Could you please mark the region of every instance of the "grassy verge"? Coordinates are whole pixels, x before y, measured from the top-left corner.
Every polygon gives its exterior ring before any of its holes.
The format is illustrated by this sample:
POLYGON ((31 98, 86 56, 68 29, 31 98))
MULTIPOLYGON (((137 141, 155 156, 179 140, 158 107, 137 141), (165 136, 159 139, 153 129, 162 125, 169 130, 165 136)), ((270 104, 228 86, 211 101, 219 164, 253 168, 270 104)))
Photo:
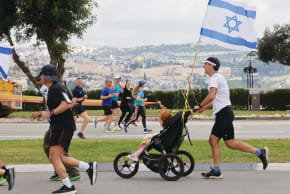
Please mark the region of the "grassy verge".
MULTIPOLYGON (((81 160, 86 161, 96 160, 101 163, 108 162, 112 162, 117 154, 124 151, 135 152, 141 140, 129 139, 86 139, 88 140, 73 139, 70 149, 70 155, 71 155, 81 160)), ((5 140, 0 142, 1 149, 0 158, 4 163, 11 164, 36 164, 49 163, 42 149, 42 140, 5 140)), ((276 140, 246 140, 244 141, 258 148, 260 148, 266 145, 270 148, 270 161, 273 162, 282 162, 280 163, 290 162, 290 139, 278 139, 276 140)), ((189 142, 185 141, 182 146, 181 149, 191 152, 197 163, 211 163, 212 161, 211 151, 207 140, 193 140, 193 146, 190 146, 189 142)), ((222 141, 221 144, 222 162, 260 162, 258 158, 255 155, 227 149, 222 141)))
MULTIPOLYGON (((236 116, 243 115, 260 115, 258 116, 267 115, 285 115, 290 114, 290 111, 249 111, 239 110, 235 110, 234 112, 236 116)), ((17 111, 19 112, 15 112, 9 115, 9 117, 31 117, 31 114, 37 111, 17 111)), ((146 111, 146 115, 149 116, 159 116, 159 115, 161 111, 160 109, 147 109, 146 111)), ((89 115, 90 116, 103 116, 103 110, 87 110, 87 112, 89 115)), ((212 110, 208 110, 204 112, 203 115, 207 116, 211 116, 212 114, 212 110)), ((175 112, 182 110, 175 109, 171 111, 177 111, 175 112)))

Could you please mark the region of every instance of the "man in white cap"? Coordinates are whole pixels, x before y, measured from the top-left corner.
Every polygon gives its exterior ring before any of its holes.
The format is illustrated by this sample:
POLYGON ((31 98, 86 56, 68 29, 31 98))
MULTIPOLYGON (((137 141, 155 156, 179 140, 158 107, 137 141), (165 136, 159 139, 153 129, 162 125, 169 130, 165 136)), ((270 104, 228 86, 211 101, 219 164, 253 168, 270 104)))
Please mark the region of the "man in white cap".
POLYGON ((237 141, 234 136, 234 125, 233 127, 234 114, 231 108, 230 96, 230 92, 228 87, 227 82, 224 76, 218 72, 220 65, 218 58, 214 57, 209 57, 204 63, 204 69, 206 74, 210 76, 208 87, 209 93, 203 101, 199 105, 194 107, 200 113, 206 110, 206 109, 213 108, 213 112, 215 117, 215 123, 213 127, 209 138, 209 142, 212 150, 212 154, 214 163, 214 167, 209 172, 200 174, 205 178, 223 178, 220 169, 220 149, 219 142, 222 138, 229 149, 238 150, 244 152, 255 154, 259 157, 263 164, 263 169, 266 170, 268 163, 268 148, 266 147, 258 149, 244 142, 237 141))
POLYGON ((118 125, 119 117, 120 119, 121 113, 120 108, 118 104, 118 100, 120 92, 122 92, 120 88, 120 83, 121 77, 118 75, 117 74, 114 78, 114 83, 112 88, 113 90, 113 95, 114 95, 112 99, 112 114, 114 115, 115 110, 117 114, 115 118, 114 125, 112 129, 116 131, 120 131, 121 130, 121 126, 118 125))

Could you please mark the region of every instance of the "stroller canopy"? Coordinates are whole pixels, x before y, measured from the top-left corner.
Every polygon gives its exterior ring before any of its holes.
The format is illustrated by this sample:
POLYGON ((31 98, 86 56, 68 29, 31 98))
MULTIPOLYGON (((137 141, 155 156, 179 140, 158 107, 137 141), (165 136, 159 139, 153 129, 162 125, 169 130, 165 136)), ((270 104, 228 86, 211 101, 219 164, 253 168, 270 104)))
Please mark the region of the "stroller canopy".
POLYGON ((170 152, 176 143, 178 143, 179 139, 181 138, 184 126, 188 119, 188 115, 189 116, 191 112, 189 111, 185 112, 180 111, 182 112, 178 112, 177 114, 170 118, 165 120, 163 126, 164 128, 160 133, 158 137, 161 139, 162 144, 167 152, 170 152))

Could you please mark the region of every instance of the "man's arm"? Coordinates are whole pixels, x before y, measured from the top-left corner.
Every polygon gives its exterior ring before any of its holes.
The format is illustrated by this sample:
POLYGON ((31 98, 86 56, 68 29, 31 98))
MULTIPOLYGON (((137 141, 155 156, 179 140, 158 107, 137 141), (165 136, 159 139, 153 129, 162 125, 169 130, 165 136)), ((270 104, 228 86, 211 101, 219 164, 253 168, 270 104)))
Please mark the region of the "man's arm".
MULTIPOLYGON (((68 104, 66 101, 62 101, 60 105, 53 110, 49 110, 54 112, 52 113, 55 115, 56 115, 60 114, 72 108, 72 104, 68 104)), ((44 111, 42 111, 41 114, 42 117, 47 118, 52 116, 50 112, 44 111)))
POLYGON ((200 103, 200 105, 194 107, 194 109, 200 110, 198 111, 201 112, 202 112, 207 109, 212 108, 212 101, 215 99, 217 91, 217 88, 213 87, 211 87, 209 92, 205 99, 200 103))
POLYGON ((114 97, 113 96, 112 92, 111 94, 110 94, 107 96, 101 96, 100 99, 103 100, 110 98, 114 97))

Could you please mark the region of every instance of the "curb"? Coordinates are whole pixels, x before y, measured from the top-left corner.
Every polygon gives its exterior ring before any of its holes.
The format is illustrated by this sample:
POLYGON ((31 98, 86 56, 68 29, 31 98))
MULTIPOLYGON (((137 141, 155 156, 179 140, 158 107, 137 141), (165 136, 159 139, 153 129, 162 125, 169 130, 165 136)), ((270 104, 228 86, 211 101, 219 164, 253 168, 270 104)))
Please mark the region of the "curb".
MULTIPOLYGON (((224 171, 263 171, 262 164, 260 163, 222 163, 220 168, 224 171)), ((25 164, 21 165, 9 165, 7 166, 16 168, 17 173, 18 172, 28 173, 43 172, 54 172, 53 168, 51 164, 25 164)), ((268 166, 267 171, 290 171, 290 163, 270 163, 268 166)), ((114 172, 113 165, 113 163, 101 163, 99 164, 98 165, 98 171, 101 172, 114 172)), ((212 165, 211 163, 203 163, 201 164, 196 164, 194 171, 208 171, 209 169, 212 165)), ((144 164, 140 164, 139 167, 139 171, 146 172, 150 172, 150 171, 144 164)))

